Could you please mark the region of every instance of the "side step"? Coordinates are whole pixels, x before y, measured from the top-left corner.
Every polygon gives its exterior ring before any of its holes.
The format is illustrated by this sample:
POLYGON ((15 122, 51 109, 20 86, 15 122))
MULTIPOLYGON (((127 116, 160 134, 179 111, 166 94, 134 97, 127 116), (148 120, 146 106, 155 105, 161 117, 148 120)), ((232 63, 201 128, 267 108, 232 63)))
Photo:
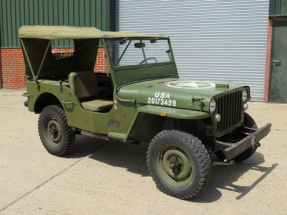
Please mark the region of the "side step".
POLYGON ((108 133, 108 137, 116 139, 123 140, 126 138, 126 134, 122 133, 110 132, 108 133))
MULTIPOLYGON (((73 130, 74 130, 79 134, 92 137, 109 141, 113 141, 117 140, 124 141, 125 137, 126 139, 126 134, 122 133, 113 132, 109 132, 108 135, 104 134, 93 133, 93 132, 88 131, 76 128, 73 128, 73 130)), ((125 142, 129 142, 131 141, 127 141, 125 142)))

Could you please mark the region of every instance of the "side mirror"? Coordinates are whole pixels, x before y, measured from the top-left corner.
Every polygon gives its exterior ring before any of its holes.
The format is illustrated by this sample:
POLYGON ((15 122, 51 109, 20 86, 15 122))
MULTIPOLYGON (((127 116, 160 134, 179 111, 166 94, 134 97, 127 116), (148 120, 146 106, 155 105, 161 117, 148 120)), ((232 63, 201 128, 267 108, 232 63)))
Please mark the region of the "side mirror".
POLYGON ((140 48, 145 47, 145 43, 135 43, 134 46, 136 48, 140 48))

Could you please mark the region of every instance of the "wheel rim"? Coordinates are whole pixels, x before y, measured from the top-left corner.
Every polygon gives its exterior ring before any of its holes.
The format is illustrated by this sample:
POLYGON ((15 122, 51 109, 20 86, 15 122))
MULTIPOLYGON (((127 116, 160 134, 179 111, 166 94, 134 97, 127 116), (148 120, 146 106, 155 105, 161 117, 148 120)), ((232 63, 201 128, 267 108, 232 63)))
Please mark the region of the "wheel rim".
POLYGON ((164 180, 166 182, 170 185, 176 187, 183 187, 190 183, 192 179, 193 175, 193 165, 192 161, 188 155, 184 151, 184 150, 177 146, 173 144, 165 144, 167 145, 161 147, 157 155, 157 169, 159 173, 164 180))
POLYGON ((44 133, 47 141, 49 145, 53 147, 57 147, 60 145, 62 138, 62 131, 61 127, 55 118, 51 117, 46 117, 46 118, 44 121, 44 133))

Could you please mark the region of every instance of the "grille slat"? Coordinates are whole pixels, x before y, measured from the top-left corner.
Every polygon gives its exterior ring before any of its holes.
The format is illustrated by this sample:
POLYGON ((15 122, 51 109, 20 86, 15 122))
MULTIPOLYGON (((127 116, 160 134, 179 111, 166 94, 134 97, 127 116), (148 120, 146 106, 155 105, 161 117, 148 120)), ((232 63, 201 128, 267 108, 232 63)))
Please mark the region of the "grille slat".
POLYGON ((227 117, 228 121, 228 125, 227 123, 228 129, 230 127, 231 123, 231 96, 232 95, 228 94, 228 98, 227 102, 228 104, 228 115, 227 117))
MULTIPOLYGON (((224 98, 220 98, 221 102, 220 105, 221 107, 220 108, 222 114, 224 112, 223 99, 224 98)), ((220 129, 221 131, 223 127, 222 126, 222 121, 219 122, 221 122, 220 125, 220 129)))
POLYGON ((228 121, 227 117, 228 111, 227 106, 228 108, 227 100, 227 96, 228 95, 224 96, 224 104, 225 112, 223 113, 224 115, 224 119, 223 130, 226 125, 227 127, 226 123, 227 125, 227 119, 228 121))
POLYGON ((235 121, 236 109, 237 109, 235 101, 236 97, 236 93, 234 93, 234 96, 232 98, 232 102, 233 106, 232 104, 234 111, 232 114, 232 125, 234 125, 236 120, 235 121))
POLYGON ((235 111, 234 115, 235 119, 235 122, 238 121, 238 92, 236 92, 235 95, 235 111))
POLYGON ((236 91, 238 92, 233 92, 229 94, 225 95, 222 96, 217 99, 218 105, 218 112, 221 116, 221 120, 218 124, 217 127, 217 131, 220 132, 224 132, 225 130, 230 128, 236 125, 240 122, 241 118, 241 110, 242 100, 241 95, 242 97, 242 92, 240 91, 236 91))
POLYGON ((233 125, 234 121, 233 118, 235 109, 233 108, 235 107, 234 102, 234 96, 230 96, 230 102, 231 112, 231 116, 230 114, 231 121, 230 125, 233 125))
POLYGON ((237 114, 237 121, 240 121, 240 109, 241 107, 240 102, 241 98, 240 93, 239 91, 237 94, 237 103, 238 101, 237 107, 238 105, 237 114))
POLYGON ((228 116, 227 118, 228 114, 228 95, 225 96, 225 101, 224 105, 226 110, 224 114, 225 118, 225 123, 224 121, 223 127, 227 127, 228 123, 228 116))

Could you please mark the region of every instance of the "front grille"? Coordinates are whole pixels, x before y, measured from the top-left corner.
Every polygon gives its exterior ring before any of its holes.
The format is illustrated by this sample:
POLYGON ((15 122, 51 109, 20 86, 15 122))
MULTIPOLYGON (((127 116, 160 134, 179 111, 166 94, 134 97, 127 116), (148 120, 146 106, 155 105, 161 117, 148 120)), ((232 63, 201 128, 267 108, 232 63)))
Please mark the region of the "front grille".
POLYGON ((221 116, 221 120, 222 121, 218 122, 217 129, 218 132, 224 132, 225 130, 237 125, 241 120, 242 106, 242 91, 236 91, 238 92, 233 92, 222 96, 217 99, 218 111, 217 111, 221 116))

